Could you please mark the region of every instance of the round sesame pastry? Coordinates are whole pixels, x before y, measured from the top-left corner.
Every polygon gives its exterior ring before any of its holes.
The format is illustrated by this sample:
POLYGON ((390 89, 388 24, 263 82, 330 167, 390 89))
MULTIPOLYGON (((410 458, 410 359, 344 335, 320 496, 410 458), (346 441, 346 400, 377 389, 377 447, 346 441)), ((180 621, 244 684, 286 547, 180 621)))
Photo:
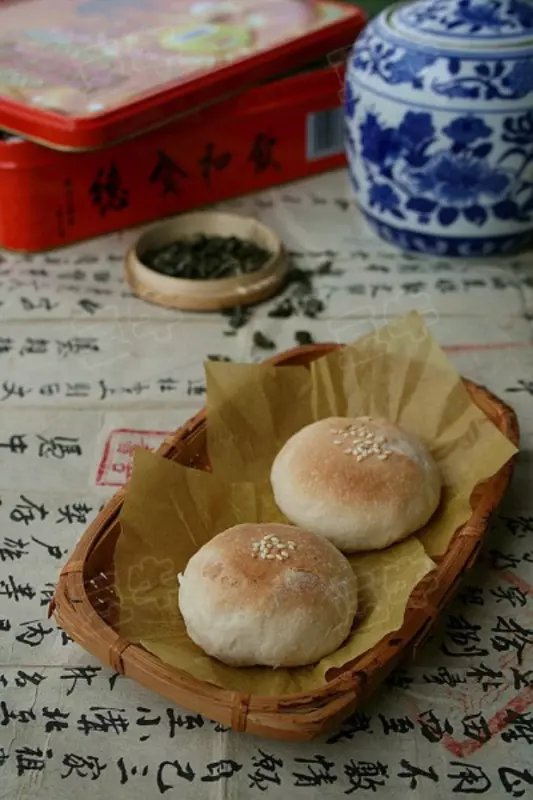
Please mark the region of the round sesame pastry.
POLYGON ((231 666, 273 666, 292 667, 312 664, 337 649, 349 634, 357 609, 357 585, 355 576, 346 558, 328 540, 287 524, 239 524, 219 534, 203 546, 189 561, 183 574, 179 576, 179 606, 190 638, 209 655, 231 666))
POLYGON ((434 513, 440 501, 441 481, 438 467, 426 447, 417 437, 385 419, 367 417, 349 418, 335 417, 318 421, 303 428, 288 440, 275 459, 271 471, 271 481, 276 503, 290 521, 326 538, 344 552, 378 550, 397 542, 422 527, 434 513))

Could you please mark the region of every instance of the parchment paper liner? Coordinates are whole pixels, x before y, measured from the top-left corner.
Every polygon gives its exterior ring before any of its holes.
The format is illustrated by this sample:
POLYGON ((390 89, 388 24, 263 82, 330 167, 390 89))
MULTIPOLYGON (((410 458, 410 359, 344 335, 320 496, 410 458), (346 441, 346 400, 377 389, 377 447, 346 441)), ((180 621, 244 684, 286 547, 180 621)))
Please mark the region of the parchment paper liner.
POLYGON ((444 554, 456 530, 469 518, 469 499, 475 485, 496 472, 516 450, 471 401, 459 377, 417 313, 411 313, 346 348, 314 361, 310 369, 210 362, 206 366, 209 452, 213 474, 190 469, 143 451, 136 452, 133 474, 121 515, 122 530, 115 553, 116 586, 121 602, 120 633, 132 641, 138 642, 167 663, 225 688, 266 695, 275 695, 310 690, 324 684, 328 668, 344 666, 401 626, 409 596, 419 581, 434 567, 430 557, 444 554), (380 414, 407 427, 426 441, 442 470, 444 487, 440 509, 417 538, 413 537, 384 551, 349 558, 361 586, 361 612, 349 638, 339 650, 315 666, 295 669, 229 668, 208 657, 188 639, 178 608, 176 574, 184 569, 189 558, 207 540, 229 526, 245 521, 286 521, 274 503, 268 480, 272 459, 292 433, 315 419, 335 415, 380 414))

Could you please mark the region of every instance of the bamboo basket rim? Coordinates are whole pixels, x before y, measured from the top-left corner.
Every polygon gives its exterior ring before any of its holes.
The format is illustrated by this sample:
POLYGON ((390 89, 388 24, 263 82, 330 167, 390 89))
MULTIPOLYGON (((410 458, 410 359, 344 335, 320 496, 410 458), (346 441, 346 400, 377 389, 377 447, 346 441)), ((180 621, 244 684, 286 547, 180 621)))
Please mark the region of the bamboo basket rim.
MULTIPOLYGON (((510 481, 515 455, 496 474, 475 489, 481 493, 472 509, 472 516, 455 534, 446 554, 434 560, 437 566, 414 589, 409 599, 401 626, 353 661, 349 667, 322 686, 311 691, 274 696, 244 693, 227 689, 198 679, 186 672, 169 666, 140 646, 125 639, 99 614, 89 598, 87 585, 91 579, 86 573, 91 556, 113 528, 128 489, 128 483, 110 498, 82 536, 60 574, 49 612, 69 635, 83 647, 118 672, 132 677, 147 688, 157 691, 178 704, 242 731, 247 730, 282 739, 308 739, 320 734, 352 710, 360 699, 369 695, 406 652, 416 653, 426 639, 441 609, 453 595, 461 575, 475 562, 490 516, 502 498, 510 481)), ((493 423, 517 446, 519 439, 518 422, 514 411, 485 388, 463 378, 463 382, 473 401, 485 412, 489 408, 498 421, 493 423)), ((156 453, 171 460, 177 460, 185 444, 206 429, 206 412, 205 407, 163 443, 156 453)), ((344 345, 325 343, 292 348, 269 359, 267 363, 281 366, 292 363, 305 364, 344 345)))

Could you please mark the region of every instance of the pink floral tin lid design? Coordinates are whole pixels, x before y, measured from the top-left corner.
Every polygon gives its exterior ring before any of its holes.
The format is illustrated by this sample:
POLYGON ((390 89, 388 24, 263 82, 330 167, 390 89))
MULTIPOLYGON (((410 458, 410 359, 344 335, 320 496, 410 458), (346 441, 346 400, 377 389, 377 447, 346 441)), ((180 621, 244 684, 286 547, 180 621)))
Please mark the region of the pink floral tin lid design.
POLYGON ((150 0, 27 0, 8 1, 0 6, 0 95, 33 107, 75 117, 97 115, 120 107, 171 85, 184 84, 231 63, 256 55, 329 24, 350 13, 352 9, 331 3, 316 3, 311 0, 150 0))

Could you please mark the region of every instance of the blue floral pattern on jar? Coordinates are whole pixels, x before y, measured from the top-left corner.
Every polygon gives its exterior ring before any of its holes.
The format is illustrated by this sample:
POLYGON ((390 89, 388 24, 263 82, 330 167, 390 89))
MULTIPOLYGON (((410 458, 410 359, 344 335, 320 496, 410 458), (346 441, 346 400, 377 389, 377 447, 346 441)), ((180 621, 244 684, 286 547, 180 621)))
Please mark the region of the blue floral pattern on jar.
POLYGON ((497 159, 491 161, 493 131, 482 118, 471 115, 457 116, 437 132, 430 112, 405 111, 398 127, 386 126, 376 112, 366 111, 358 124, 361 152, 369 187, 368 206, 399 220, 415 216, 418 225, 424 226, 435 220, 441 226, 448 227, 461 217, 476 226, 483 226, 490 215, 502 220, 533 222, 533 111, 516 118, 505 118, 503 138, 509 145, 497 159), (438 146, 443 135, 448 141, 448 147, 438 146))
POLYGON ((434 0, 430 2, 418 2, 398 12, 398 18, 401 23, 427 33, 436 34, 451 32, 457 35, 470 35, 474 34, 489 35, 516 34, 523 35, 525 31, 533 31, 533 8, 527 0, 459 0, 450 11, 449 0, 434 0))
POLYGON ((368 28, 359 39, 350 64, 355 75, 362 76, 366 75, 379 77, 389 88, 405 84, 419 93, 430 91, 443 97, 452 98, 492 100, 496 99, 511 100, 524 98, 533 92, 533 58, 479 59, 471 54, 463 58, 452 55, 448 56, 414 48, 410 49, 386 42, 368 28))
POLYGON ((402 246, 438 254, 494 254, 533 241, 533 0, 422 0, 385 11, 371 22, 356 42, 346 69, 346 144, 350 176, 358 203, 369 222, 385 238, 402 246))

